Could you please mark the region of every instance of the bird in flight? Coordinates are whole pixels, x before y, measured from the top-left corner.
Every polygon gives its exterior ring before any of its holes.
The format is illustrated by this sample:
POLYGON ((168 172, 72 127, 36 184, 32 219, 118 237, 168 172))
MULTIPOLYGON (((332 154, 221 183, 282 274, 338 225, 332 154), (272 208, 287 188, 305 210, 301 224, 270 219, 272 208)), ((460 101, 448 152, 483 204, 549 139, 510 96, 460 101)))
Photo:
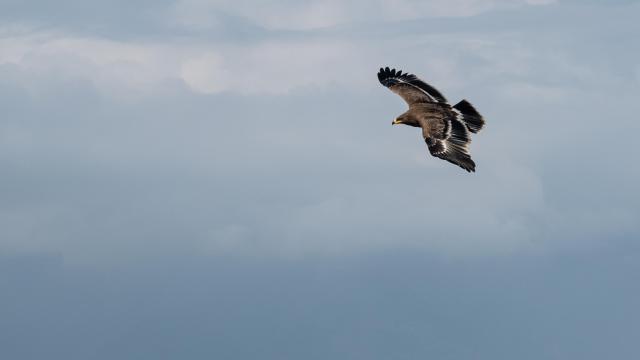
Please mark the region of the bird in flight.
POLYGON ((377 75, 380 83, 404 99, 410 109, 397 117, 392 124, 402 124, 422 128, 422 135, 431 155, 450 162, 459 166, 469 172, 475 172, 475 164, 469 154, 470 133, 476 133, 482 129, 485 123, 483 118, 467 100, 463 100, 455 105, 451 106, 440 92, 414 75, 386 67, 380 69, 377 75))

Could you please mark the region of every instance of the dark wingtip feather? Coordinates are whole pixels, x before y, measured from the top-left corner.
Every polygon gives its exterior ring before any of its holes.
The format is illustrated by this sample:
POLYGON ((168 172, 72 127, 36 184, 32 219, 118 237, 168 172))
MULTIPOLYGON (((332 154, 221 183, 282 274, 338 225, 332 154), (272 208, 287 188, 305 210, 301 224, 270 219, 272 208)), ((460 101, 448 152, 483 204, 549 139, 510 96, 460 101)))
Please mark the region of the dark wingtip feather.
POLYGON ((402 71, 398 71, 394 68, 384 67, 386 68, 380 68, 380 71, 378 73, 378 78, 380 83, 385 86, 388 87, 394 84, 398 83, 398 79, 406 75, 402 75, 402 71))
POLYGON ((459 156, 452 156, 449 154, 444 153, 442 154, 435 154, 433 155, 450 163, 458 166, 464 170, 470 173, 475 171, 476 165, 474 161, 467 155, 459 156))

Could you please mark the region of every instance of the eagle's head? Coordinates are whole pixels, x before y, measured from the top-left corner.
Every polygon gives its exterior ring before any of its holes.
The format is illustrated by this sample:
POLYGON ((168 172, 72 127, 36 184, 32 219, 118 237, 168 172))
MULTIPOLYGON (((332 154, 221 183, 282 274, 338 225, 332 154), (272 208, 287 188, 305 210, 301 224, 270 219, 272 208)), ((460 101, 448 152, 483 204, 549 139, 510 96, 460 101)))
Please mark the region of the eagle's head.
POLYGON ((418 121, 408 112, 399 116, 395 119, 393 120, 392 125, 403 124, 415 127, 420 127, 420 125, 418 121))

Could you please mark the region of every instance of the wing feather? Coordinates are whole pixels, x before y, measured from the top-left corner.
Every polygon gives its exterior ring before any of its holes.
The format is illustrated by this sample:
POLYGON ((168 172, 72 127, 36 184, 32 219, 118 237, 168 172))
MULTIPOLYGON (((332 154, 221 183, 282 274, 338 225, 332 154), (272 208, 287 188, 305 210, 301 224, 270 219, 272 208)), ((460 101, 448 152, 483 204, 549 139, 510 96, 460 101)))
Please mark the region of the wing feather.
POLYGON ((459 166, 469 172, 475 172, 475 164, 470 155, 469 150, 470 137, 469 132, 465 124, 456 118, 449 118, 445 120, 447 125, 444 132, 445 139, 440 139, 433 137, 425 137, 425 141, 431 154, 432 155, 459 166))
POLYGON ((417 103, 439 103, 437 102, 446 103, 447 101, 441 93, 433 87, 418 78, 414 74, 403 73, 387 67, 381 68, 378 74, 378 78, 381 84, 388 88, 403 98, 410 106, 417 103))

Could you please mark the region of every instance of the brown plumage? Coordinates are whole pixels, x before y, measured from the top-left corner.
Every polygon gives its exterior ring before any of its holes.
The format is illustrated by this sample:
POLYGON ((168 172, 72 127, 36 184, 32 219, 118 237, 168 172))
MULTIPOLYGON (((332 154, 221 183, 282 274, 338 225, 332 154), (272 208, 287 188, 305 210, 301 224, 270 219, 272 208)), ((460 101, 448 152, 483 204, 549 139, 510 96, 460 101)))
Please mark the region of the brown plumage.
POLYGON ((436 89, 419 79, 415 75, 404 73, 387 67, 379 69, 378 78, 380 82, 405 100, 409 106, 409 110, 394 119, 393 124, 402 124, 422 128, 422 135, 432 155, 448 161, 461 167, 469 172, 475 171, 475 164, 470 156, 468 146, 471 140, 470 133, 476 133, 484 127, 484 119, 467 100, 463 100, 452 107, 447 101, 436 89))

